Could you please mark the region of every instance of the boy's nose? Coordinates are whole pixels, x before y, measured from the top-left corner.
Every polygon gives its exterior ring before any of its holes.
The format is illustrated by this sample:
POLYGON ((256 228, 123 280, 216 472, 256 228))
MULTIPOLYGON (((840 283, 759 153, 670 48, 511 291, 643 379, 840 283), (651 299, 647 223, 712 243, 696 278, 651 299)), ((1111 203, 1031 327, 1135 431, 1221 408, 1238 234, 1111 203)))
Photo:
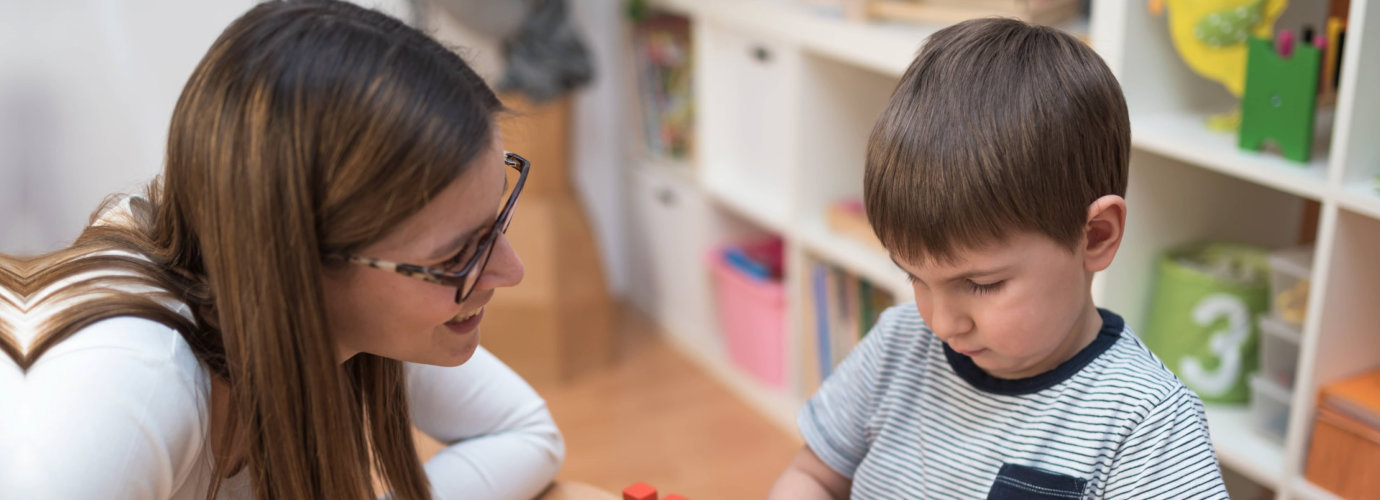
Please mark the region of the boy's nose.
POLYGON ((946 307, 937 303, 931 308, 930 317, 925 318, 931 328, 939 338, 947 343, 953 339, 964 335, 972 330, 973 323, 967 314, 960 309, 950 306, 946 307))

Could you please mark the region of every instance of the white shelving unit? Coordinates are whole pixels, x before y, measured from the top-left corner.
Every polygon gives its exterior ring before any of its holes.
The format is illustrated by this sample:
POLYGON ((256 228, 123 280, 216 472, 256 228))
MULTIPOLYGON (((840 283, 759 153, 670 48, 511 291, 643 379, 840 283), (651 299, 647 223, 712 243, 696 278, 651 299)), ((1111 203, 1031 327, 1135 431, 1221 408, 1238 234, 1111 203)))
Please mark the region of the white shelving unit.
MULTIPOLYGON (((676 345, 793 435, 794 413, 808 396, 802 347, 811 318, 806 317, 810 264, 817 261, 847 270, 908 301, 912 293, 903 275, 883 252, 832 232, 824 222, 824 209, 833 199, 862 193, 862 161, 867 135, 921 42, 939 26, 849 22, 825 10, 789 0, 653 0, 653 6, 689 17, 694 30, 697 145, 694 160, 679 163, 635 157, 628 175, 632 190, 629 230, 634 280, 631 300, 659 320, 676 345), (770 389, 732 366, 717 328, 711 285, 704 264, 715 246, 754 234, 776 234, 786 241, 786 391, 770 389)), ((1133 327, 1143 326, 1156 259, 1168 249, 1194 241, 1222 239, 1282 248, 1299 243, 1301 226, 1318 228, 1304 238, 1317 240, 1308 317, 1304 324, 1288 431, 1283 447, 1253 431, 1248 408, 1209 406, 1208 415, 1220 461, 1225 467, 1287 499, 1333 499, 1303 477, 1316 393, 1324 384, 1380 365, 1380 209, 1374 178, 1380 171, 1380 10, 1380 0, 1353 0, 1336 109, 1319 112, 1314 154, 1308 164, 1296 164, 1273 154, 1237 150, 1234 135, 1206 131, 1204 117, 1232 108, 1232 96, 1189 70, 1174 53, 1164 17, 1149 14, 1143 1, 1094 0, 1087 36, 1121 80, 1131 113, 1133 146, 1127 233, 1115 264, 1093 282, 1096 301, 1122 314, 1133 327), (1304 221, 1310 201, 1321 205, 1317 221, 1304 221)), ((1297 21, 1293 4, 1278 26, 1297 21)))

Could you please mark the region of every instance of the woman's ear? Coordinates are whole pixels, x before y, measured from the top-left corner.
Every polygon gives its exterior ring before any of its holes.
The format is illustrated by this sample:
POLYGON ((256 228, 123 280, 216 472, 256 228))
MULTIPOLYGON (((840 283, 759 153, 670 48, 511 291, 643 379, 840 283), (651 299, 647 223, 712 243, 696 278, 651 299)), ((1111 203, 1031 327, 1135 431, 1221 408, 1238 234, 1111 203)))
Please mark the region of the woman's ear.
POLYGON ((1095 200, 1089 205, 1087 219, 1084 230, 1084 266, 1090 272, 1099 272, 1109 267, 1120 245, 1124 232, 1126 213, 1126 204, 1124 199, 1117 195, 1105 195, 1095 200))

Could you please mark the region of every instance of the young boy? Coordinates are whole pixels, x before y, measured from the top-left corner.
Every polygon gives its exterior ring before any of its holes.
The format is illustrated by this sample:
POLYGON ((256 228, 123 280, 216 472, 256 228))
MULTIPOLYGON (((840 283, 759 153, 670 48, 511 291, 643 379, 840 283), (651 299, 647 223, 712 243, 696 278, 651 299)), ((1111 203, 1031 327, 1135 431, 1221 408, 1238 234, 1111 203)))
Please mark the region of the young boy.
POLYGON ((1227 498, 1201 403, 1127 328, 1118 315, 1094 306, 1089 289, 1094 274, 1110 266, 1124 232, 1130 122, 1119 85, 1096 53, 1068 34, 1007 19, 981 19, 958 24, 933 34, 904 76, 869 138, 864 195, 870 222, 894 260, 911 279, 917 303, 891 308, 799 413, 798 422, 807 444, 777 481, 768 498, 940 499, 1227 498))

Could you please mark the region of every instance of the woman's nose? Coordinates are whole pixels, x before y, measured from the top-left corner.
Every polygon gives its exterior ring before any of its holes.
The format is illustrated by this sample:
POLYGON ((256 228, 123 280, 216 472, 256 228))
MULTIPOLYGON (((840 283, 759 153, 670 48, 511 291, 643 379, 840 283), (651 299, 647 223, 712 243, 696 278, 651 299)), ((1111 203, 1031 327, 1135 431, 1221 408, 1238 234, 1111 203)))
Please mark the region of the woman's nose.
POLYGON ((484 290, 515 286, 521 282, 524 276, 524 265, 505 234, 500 234, 495 241, 491 256, 475 288, 484 290))

